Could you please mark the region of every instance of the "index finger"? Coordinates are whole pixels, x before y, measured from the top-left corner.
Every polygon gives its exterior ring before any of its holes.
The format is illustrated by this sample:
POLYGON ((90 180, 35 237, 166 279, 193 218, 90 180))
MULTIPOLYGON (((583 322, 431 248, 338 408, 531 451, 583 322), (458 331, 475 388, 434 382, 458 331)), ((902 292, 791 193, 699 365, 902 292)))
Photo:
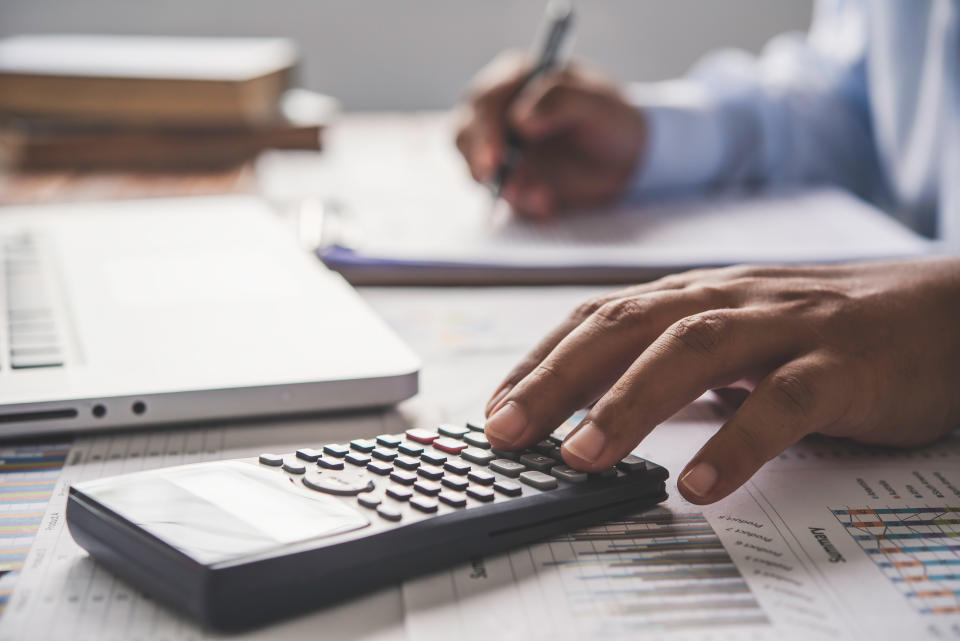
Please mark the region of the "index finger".
POLYGON ((485 409, 485 416, 490 416, 496 411, 507 394, 515 386, 541 363, 566 336, 594 314, 604 305, 616 300, 653 292, 681 289, 687 285, 689 277, 682 275, 673 275, 653 281, 618 290, 589 299, 577 307, 557 326, 552 330, 512 369, 490 397, 485 409))

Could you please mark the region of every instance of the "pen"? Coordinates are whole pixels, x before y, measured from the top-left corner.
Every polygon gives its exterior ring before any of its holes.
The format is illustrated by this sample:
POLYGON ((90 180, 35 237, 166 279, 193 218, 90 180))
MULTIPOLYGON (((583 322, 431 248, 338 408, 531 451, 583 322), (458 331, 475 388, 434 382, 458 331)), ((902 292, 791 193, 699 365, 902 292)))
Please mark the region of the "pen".
MULTIPOLYGON (((555 67, 573 21, 574 12, 572 4, 567 0, 550 0, 546 9, 544 33, 535 65, 526 76, 514 95, 514 98, 535 80, 551 70, 555 67)), ((492 183, 491 188, 496 198, 500 197, 504 184, 518 161, 522 150, 523 142, 515 132, 508 128, 505 137, 505 150, 492 183)))

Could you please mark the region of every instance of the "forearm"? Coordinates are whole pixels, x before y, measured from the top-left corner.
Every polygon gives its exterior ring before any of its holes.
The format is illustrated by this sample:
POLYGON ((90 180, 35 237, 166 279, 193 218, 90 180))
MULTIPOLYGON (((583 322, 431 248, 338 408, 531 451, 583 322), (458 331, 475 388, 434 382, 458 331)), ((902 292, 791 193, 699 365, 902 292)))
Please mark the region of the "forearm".
POLYGON ((683 81, 633 87, 634 104, 647 116, 649 143, 633 185, 635 192, 649 193, 696 190, 719 185, 733 185, 749 183, 788 184, 828 182, 842 185, 869 198, 882 197, 882 186, 866 96, 863 60, 859 54, 839 55, 822 28, 805 37, 782 36, 771 41, 759 59, 740 52, 718 52, 698 64, 683 81))

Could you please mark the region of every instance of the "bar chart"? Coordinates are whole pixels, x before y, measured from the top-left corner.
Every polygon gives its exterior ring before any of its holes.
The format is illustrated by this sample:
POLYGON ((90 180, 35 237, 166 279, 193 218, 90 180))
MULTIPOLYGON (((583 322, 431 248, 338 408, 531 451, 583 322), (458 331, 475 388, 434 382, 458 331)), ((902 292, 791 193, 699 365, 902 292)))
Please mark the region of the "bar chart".
POLYGON ((923 506, 919 507, 888 507, 832 509, 834 515, 887 578, 921 615, 941 615, 960 614, 960 506, 923 506))
POLYGON ((553 540, 551 549, 567 544, 570 552, 557 554, 558 560, 543 564, 559 566, 564 573, 569 605, 576 620, 588 620, 612 633, 628 633, 632 630, 655 630, 670 631, 760 626, 768 624, 768 620, 741 574, 714 531, 702 514, 673 512, 663 508, 632 516, 553 540))
POLYGON ((30 548, 31 543, 40 526, 48 500, 52 494, 70 448, 69 442, 36 446, 14 446, 0 449, 0 615, 5 608, 30 548))

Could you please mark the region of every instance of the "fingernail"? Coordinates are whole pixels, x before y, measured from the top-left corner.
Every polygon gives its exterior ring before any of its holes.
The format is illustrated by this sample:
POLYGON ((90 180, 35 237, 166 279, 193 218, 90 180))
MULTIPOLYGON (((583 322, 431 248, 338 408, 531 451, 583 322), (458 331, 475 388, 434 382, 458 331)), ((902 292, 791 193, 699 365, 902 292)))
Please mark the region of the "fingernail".
POLYGON ((593 462, 598 458, 604 449, 606 438, 605 434, 594 424, 587 422, 578 429, 564 442, 563 447, 572 454, 581 459, 588 462, 593 462))
POLYGON ((718 476, 716 468, 708 462, 700 462, 687 472, 679 479, 679 483, 691 493, 699 497, 707 497, 716 483, 718 476))
POLYGON ((497 409, 499 403, 509 392, 514 387, 510 384, 505 384, 496 392, 494 394, 488 402, 486 408, 486 416, 489 416, 493 411, 497 409))
POLYGON ((522 409, 515 402, 508 402, 486 421, 485 432, 498 440, 511 444, 519 440, 527 426, 527 419, 522 409))

